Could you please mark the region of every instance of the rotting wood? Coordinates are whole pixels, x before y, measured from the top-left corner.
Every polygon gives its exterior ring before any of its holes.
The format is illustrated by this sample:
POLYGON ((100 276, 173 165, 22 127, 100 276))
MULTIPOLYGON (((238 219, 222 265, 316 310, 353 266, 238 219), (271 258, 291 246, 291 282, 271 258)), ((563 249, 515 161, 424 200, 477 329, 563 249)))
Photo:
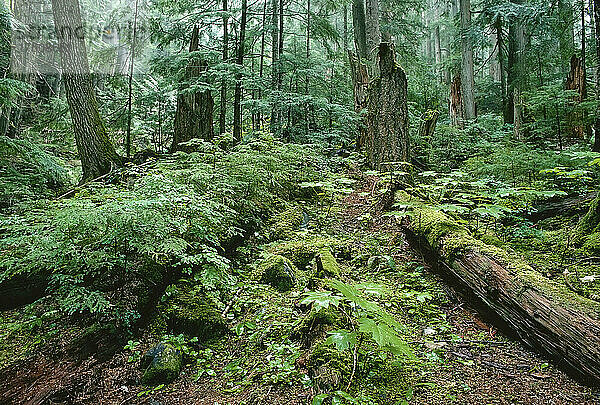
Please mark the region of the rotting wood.
POLYGON ((402 228, 411 246, 422 253, 433 269, 441 274, 462 296, 482 310, 485 317, 506 333, 518 338, 531 348, 546 356, 558 366, 587 385, 600 386, 600 303, 579 296, 558 283, 544 278, 525 263, 502 249, 487 245, 476 239, 463 227, 446 215, 423 206, 415 209, 411 222, 404 221, 402 228))

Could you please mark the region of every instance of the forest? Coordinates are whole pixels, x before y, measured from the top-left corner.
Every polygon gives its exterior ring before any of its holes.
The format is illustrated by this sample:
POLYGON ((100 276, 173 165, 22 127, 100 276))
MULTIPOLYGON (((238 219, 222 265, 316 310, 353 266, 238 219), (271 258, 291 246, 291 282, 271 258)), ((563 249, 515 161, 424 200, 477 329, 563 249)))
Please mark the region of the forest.
POLYGON ((0 0, 0 404, 254 404, 361 405, 382 404, 600 404, 600 0, 0 0))

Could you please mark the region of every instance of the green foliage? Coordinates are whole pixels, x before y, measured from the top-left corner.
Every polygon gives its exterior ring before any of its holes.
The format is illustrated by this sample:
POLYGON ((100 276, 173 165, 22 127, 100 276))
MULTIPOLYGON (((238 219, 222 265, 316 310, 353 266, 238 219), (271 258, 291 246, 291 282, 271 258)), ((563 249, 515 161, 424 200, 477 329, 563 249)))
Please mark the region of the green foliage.
POLYGON ((373 284, 362 284, 350 285, 337 280, 326 281, 327 286, 335 291, 335 293, 325 292, 310 292, 305 295, 302 304, 313 304, 315 311, 327 310, 330 306, 338 307, 342 304, 352 307, 356 313, 356 324, 357 330, 350 331, 346 330, 338 330, 329 332, 327 343, 335 346, 339 351, 353 350, 357 342, 357 333, 361 332, 370 337, 381 350, 389 351, 394 354, 409 357, 413 356, 412 352, 403 339, 398 336, 398 331, 405 331, 405 327, 401 324, 390 314, 370 298, 384 295, 383 287, 373 284))
POLYGON ((72 179, 68 172, 55 157, 33 143, 26 140, 12 139, 2 136, 0 140, 0 204, 6 207, 25 199, 42 198, 51 196, 58 190, 70 184, 72 179))
POLYGON ((0 258, 0 283, 18 274, 40 274, 51 279, 50 293, 56 295, 66 313, 96 313, 130 326, 149 297, 154 285, 159 285, 164 278, 179 274, 190 275, 196 282, 213 289, 225 288, 233 282, 230 263, 221 253, 246 229, 255 229, 271 216, 281 199, 293 196, 299 182, 314 179, 319 160, 300 146, 286 146, 267 137, 242 145, 228 153, 207 144, 202 152, 190 154, 179 153, 171 160, 158 162, 149 170, 126 170, 123 175, 131 186, 89 185, 79 190, 71 199, 27 203, 14 213, 3 218, 2 227, 5 236, 0 243, 0 248, 4 253, 0 258), (125 288, 133 297, 111 293, 125 288))

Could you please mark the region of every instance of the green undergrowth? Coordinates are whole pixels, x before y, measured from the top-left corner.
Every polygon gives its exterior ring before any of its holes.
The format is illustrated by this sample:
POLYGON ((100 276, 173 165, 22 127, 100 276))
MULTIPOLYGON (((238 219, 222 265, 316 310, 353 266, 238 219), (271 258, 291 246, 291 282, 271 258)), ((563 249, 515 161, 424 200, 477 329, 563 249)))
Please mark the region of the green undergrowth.
POLYGON ((23 202, 1 216, 0 225, 3 235, 0 246, 0 290, 17 278, 48 280, 47 293, 58 302, 60 311, 67 317, 81 315, 114 323, 121 332, 131 332, 157 292, 171 280, 184 276, 223 296, 235 283, 236 276, 228 253, 235 250, 247 237, 267 224, 272 216, 299 194, 298 183, 326 176, 327 168, 319 154, 308 153, 309 146, 286 145, 264 136, 226 152, 211 144, 201 144, 197 153, 180 153, 142 168, 134 167, 123 171, 117 184, 92 184, 79 188, 68 198, 23 202))

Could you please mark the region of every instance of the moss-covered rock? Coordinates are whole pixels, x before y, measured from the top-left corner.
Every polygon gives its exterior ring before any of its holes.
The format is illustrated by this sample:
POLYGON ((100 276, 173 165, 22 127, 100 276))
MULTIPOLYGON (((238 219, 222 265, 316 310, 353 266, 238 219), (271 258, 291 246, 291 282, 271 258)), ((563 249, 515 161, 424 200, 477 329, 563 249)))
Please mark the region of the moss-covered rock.
POLYGON ((329 330, 343 328, 347 326, 344 318, 337 309, 333 307, 319 310, 318 311, 313 308, 302 318, 291 334, 291 338, 301 342, 304 347, 309 347, 318 339, 324 337, 326 332, 329 330))
POLYGON ((315 236, 307 239, 292 241, 280 244, 271 249, 273 254, 284 256, 293 262, 300 270, 306 270, 310 263, 323 248, 328 248, 332 251, 336 252, 345 250, 346 246, 344 242, 328 237, 315 236))
POLYGON ((177 333, 183 333, 203 339, 208 339, 223 336, 228 330, 226 323, 216 307, 209 297, 204 294, 199 287, 184 283, 178 283, 175 288, 169 289, 171 292, 170 296, 163 302, 159 308, 166 318, 166 322, 169 328, 177 333))
POLYGON ((329 248, 325 247, 319 250, 317 263, 316 268, 315 276, 319 278, 338 278, 341 272, 340 267, 337 261, 331 252, 329 248))
POLYGON ((288 291, 297 286, 302 284, 306 281, 306 277, 303 272, 299 270, 290 260, 283 256, 279 255, 270 255, 259 263, 257 267, 257 276, 259 281, 264 284, 269 284, 279 291, 283 292, 288 291))
POLYGON ((142 359, 142 365, 145 369, 142 379, 142 384, 147 385, 166 384, 175 380, 181 371, 183 359, 182 353, 170 344, 160 343, 146 353, 142 359))
POLYGON ((293 237, 294 232, 300 228, 303 222, 304 214, 300 207, 291 207, 280 213, 276 214, 273 218, 271 226, 271 233, 272 239, 284 239, 293 237))
POLYGON ((309 374, 319 390, 326 392, 330 392, 345 388, 350 379, 352 372, 352 354, 348 351, 340 352, 335 348, 328 345, 323 341, 314 347, 310 353, 307 360, 307 366, 309 374))

